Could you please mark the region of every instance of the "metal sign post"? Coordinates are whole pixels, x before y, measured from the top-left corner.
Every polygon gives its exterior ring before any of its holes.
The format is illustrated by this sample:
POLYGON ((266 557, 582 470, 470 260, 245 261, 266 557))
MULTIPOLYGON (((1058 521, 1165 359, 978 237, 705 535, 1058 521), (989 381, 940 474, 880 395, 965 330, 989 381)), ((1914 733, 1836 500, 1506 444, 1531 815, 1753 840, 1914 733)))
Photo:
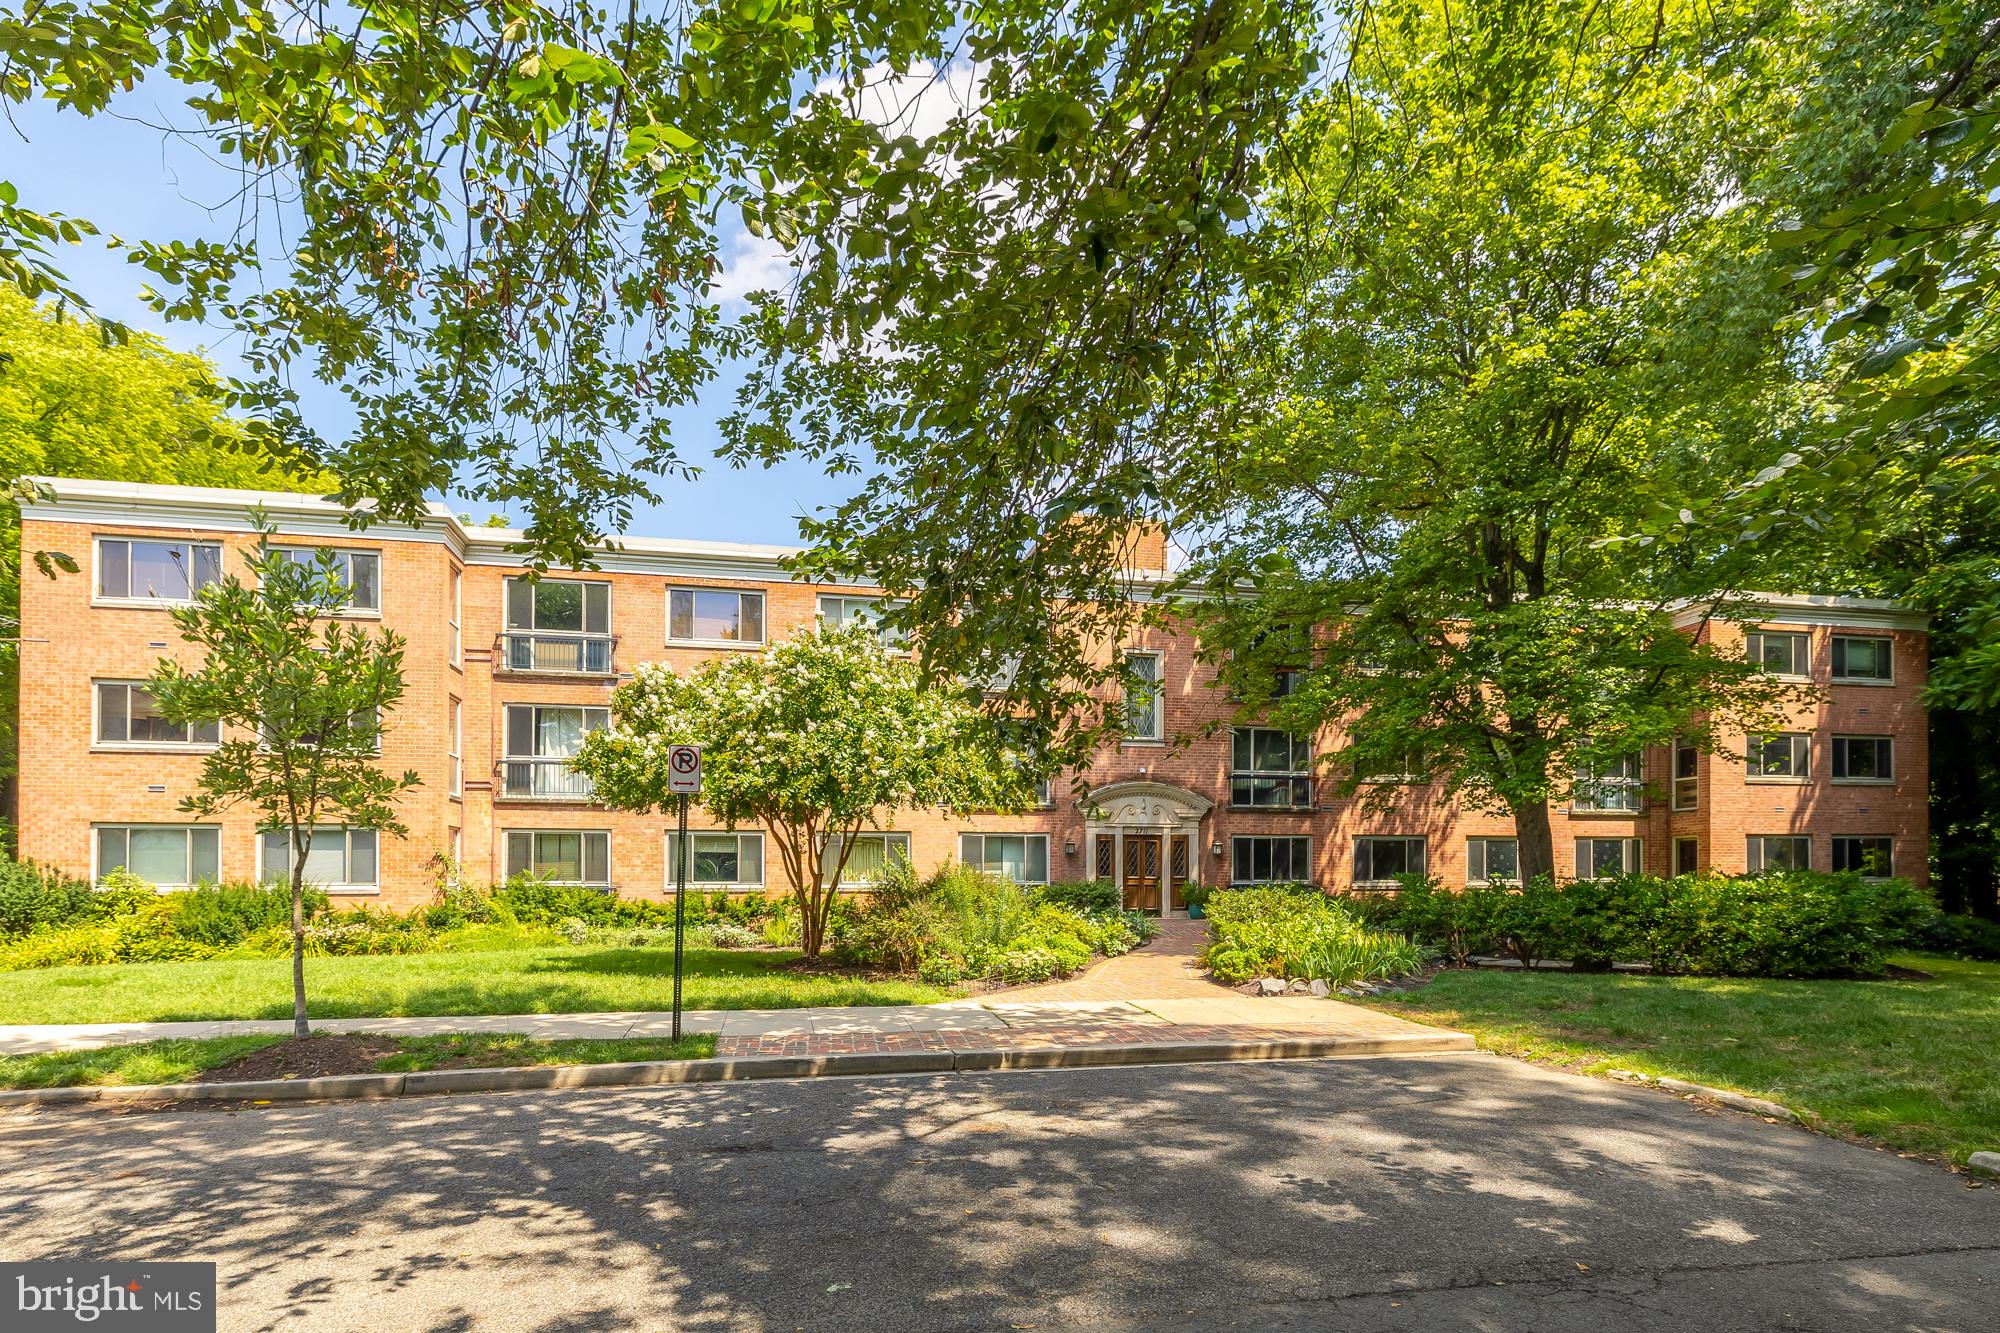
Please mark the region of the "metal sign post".
POLYGON ((678 796, 678 833, 675 880, 675 915, 674 960, 671 1035, 674 1043, 680 1040, 683 985, 685 913, 685 895, 691 849, 689 845, 688 814, 690 797, 700 791, 700 752, 698 746, 676 745, 668 748, 668 791, 678 796))

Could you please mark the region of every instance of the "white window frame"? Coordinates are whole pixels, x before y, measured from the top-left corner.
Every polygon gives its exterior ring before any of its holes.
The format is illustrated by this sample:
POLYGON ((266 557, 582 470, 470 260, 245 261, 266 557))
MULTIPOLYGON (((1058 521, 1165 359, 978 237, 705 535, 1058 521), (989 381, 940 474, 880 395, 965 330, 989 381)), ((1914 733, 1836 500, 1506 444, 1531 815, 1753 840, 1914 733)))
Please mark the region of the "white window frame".
POLYGON ((1418 852, 1415 867, 1396 873, 1419 875, 1429 875, 1428 838, 1422 835, 1356 835, 1353 841, 1350 869, 1356 888, 1394 888, 1400 884, 1393 874, 1385 877, 1376 873, 1377 868, 1374 864, 1373 844, 1399 842, 1406 845, 1406 864, 1408 847, 1414 845, 1418 852), (1360 875, 1360 855, 1363 844, 1370 844, 1369 876, 1360 875))
POLYGON ((455 696, 448 696, 449 727, 448 744, 449 773, 448 778, 448 797, 462 799, 464 787, 463 734, 464 701, 455 696))
POLYGON ((1156 745, 1165 743, 1163 671, 1164 654, 1153 650, 1126 650, 1122 659, 1128 672, 1138 660, 1148 660, 1152 665, 1151 688, 1149 692, 1149 708, 1144 732, 1132 729, 1135 707, 1134 691, 1130 681, 1121 682, 1121 713, 1125 728, 1120 742, 1124 744, 1156 745))
POLYGON ((1896 782, 1896 766, 1894 736, 1878 734, 1842 734, 1834 734, 1830 739, 1829 781, 1838 785, 1891 786, 1896 782), (1877 757, 1886 759, 1887 776, 1871 777, 1856 777, 1843 774, 1842 770, 1855 742, 1865 743, 1877 747, 1877 757))
POLYGON ((352 576, 354 557, 365 557, 375 561, 375 588, 376 604, 372 606, 357 605, 350 599, 342 604, 339 614, 348 616, 380 618, 382 612, 384 553, 380 549, 327 546, 275 544, 270 549, 293 559, 294 563, 316 568, 318 551, 328 550, 345 562, 344 584, 351 592, 355 585, 352 576))
POLYGON ((201 832, 213 834, 216 847, 216 883, 222 881, 222 864, 221 827, 217 825, 187 824, 164 824, 113 821, 91 824, 90 832, 91 883, 101 883, 108 871, 102 863, 101 840, 103 832, 118 831, 127 834, 126 863, 129 867, 129 834, 136 830, 151 832, 171 831, 185 834, 184 871, 188 878, 173 883, 157 882, 154 887, 162 893, 191 888, 202 881, 194 877, 194 833, 201 832))
POLYGON ((1834 634, 1830 650, 1832 682, 1838 684, 1873 686, 1886 686, 1896 684, 1896 654, 1894 637, 1883 634, 1834 634), (1864 641, 1883 645, 1887 648, 1888 676, 1856 676, 1843 673, 1841 666, 1842 646, 1847 642, 1864 641))
MULTIPOLYGON (((609 892, 614 891, 616 883, 613 832, 607 829, 552 827, 521 827, 511 826, 500 829, 502 878, 510 879, 517 873, 523 873, 512 868, 511 854, 512 840, 516 835, 529 837, 529 859, 531 863, 536 859, 534 839, 543 836, 578 836, 582 838, 603 838, 605 878, 602 882, 585 879, 571 880, 548 880, 553 884, 572 885, 609 892)), ((580 843, 580 868, 587 869, 588 855, 580 843)), ((531 865, 525 873, 534 873, 531 865)))
POLYGON ((612 636, 614 623, 613 589, 611 582, 600 579, 566 578, 545 577, 531 581, 521 574, 505 579, 500 615, 503 633, 599 638, 612 636), (517 626, 510 623, 512 607, 512 590, 514 584, 527 584, 530 588, 529 620, 539 622, 538 594, 541 586, 560 585, 575 585, 583 589, 580 621, 584 628, 567 629, 535 624, 517 626), (604 628, 600 630, 588 629, 588 588, 599 587, 604 589, 604 628))
POLYGON ((1644 771, 1643 752, 1635 751, 1622 756, 1598 770, 1578 765, 1573 771, 1571 813, 1629 816, 1643 813, 1645 808, 1644 771), (1603 804, 1600 796, 1610 794, 1630 804, 1603 804), (1613 764, 1620 771, 1610 776, 1613 764))
POLYGON ((1677 738, 1670 747, 1669 760, 1670 809, 1675 812, 1686 812, 1699 810, 1699 789, 1700 749, 1691 741, 1677 738), (1687 774, 1681 772, 1683 756, 1689 759, 1687 774))
POLYGON ((1745 743, 1745 782, 1782 785, 1808 785, 1812 780, 1812 732, 1775 732, 1764 734, 1748 734, 1745 743), (1768 774, 1760 771, 1764 762, 1762 751, 1764 744, 1780 739, 1789 741, 1793 773, 1768 774))
POLYGON ((1634 874, 1643 869, 1643 839, 1635 836, 1608 836, 1586 835, 1575 838, 1573 849, 1573 866, 1576 880, 1591 881, 1601 877, 1596 870, 1595 844, 1605 842, 1620 842, 1621 873, 1634 874), (1588 845, 1593 849, 1589 860, 1589 869, 1585 869, 1584 849, 1588 845))
POLYGON ((1246 725, 1232 728, 1229 804, 1232 809, 1253 810, 1309 810, 1314 808, 1314 750, 1311 738, 1276 727, 1246 725), (1293 766, 1282 770, 1256 768, 1257 735, 1260 731, 1286 737, 1288 756, 1293 766), (1238 802, 1236 785, 1240 782, 1250 783, 1253 789, 1260 781, 1282 784, 1289 798, 1281 803, 1238 802), (1237 762, 1238 748, 1247 735, 1250 767, 1240 767, 1237 762), (1303 787, 1304 800, 1292 799, 1303 787))
MULTIPOLYGON (((965 832, 960 834, 960 857, 962 864, 986 871, 987 864, 983 846, 988 839, 1018 839, 1024 842, 1024 865, 1026 860, 1026 843, 1039 842, 1042 848, 1043 875, 1040 879, 1028 878, 1013 881, 1026 885, 1044 885, 1048 883, 1051 852, 1050 837, 1047 833, 1006 831, 991 832, 965 832), (973 842, 980 844, 977 858, 967 853, 973 842)), ((987 873, 998 874, 1001 872, 988 870, 987 873)))
MULTIPOLYGON (((700 880, 692 877, 693 865, 690 861, 690 875, 687 886, 690 890, 744 892, 760 892, 765 888, 766 865, 764 833, 757 831, 736 832, 730 830, 689 829, 690 840, 706 837, 726 837, 736 839, 739 871, 745 859, 744 847, 755 846, 758 876, 754 880, 740 879, 730 881, 700 880)), ((665 833, 665 888, 669 893, 675 889, 679 849, 679 835, 676 830, 665 833)))
POLYGON ((1803 631, 1758 628, 1745 633, 1745 657, 1758 667, 1760 671, 1777 679, 1803 681, 1811 679, 1811 637, 1803 631), (1794 640, 1793 664, 1799 669, 1789 672, 1771 671, 1764 667, 1764 639, 1781 637, 1794 640))
POLYGON ((516 752, 512 747, 513 731, 511 717, 516 710, 528 710, 531 715, 529 725, 531 745, 538 746, 540 736, 539 713, 552 710, 577 711, 582 715, 582 737, 609 726, 609 707, 600 705, 519 701, 503 704, 501 709, 499 794, 503 799, 522 800, 589 800, 594 798, 594 784, 566 763, 573 755, 516 752), (556 760, 564 761, 563 770, 574 777, 579 790, 571 792, 543 793, 535 792, 523 793, 507 791, 506 766, 511 763, 553 767, 556 760), (597 720, 598 726, 590 725, 594 714, 597 720))
POLYGON ((450 618, 448 623, 450 635, 449 652, 449 665, 462 670, 463 662, 463 590, 464 572, 462 567, 454 565, 451 570, 452 600, 450 618))
POLYGON ((1746 873, 1757 874, 1773 868, 1766 865, 1767 842, 1780 841, 1804 844, 1805 854, 1803 862, 1795 867, 1776 867, 1780 869, 1796 869, 1810 871, 1812 867, 1811 839, 1809 835, 1787 834, 1748 834, 1746 838, 1746 873))
POLYGON ((1700 841, 1698 837, 1678 836, 1673 839, 1673 861, 1669 871, 1675 876, 1686 874, 1698 873, 1700 868, 1700 841), (1685 847, 1694 849, 1691 866, 1684 870, 1681 865, 1681 849, 1685 847))
MULTIPOLYGON (((864 830, 852 836, 852 842, 879 841, 884 842, 884 865, 891 846, 899 845, 905 858, 913 863, 913 840, 910 833, 899 831, 864 830)), ((852 878, 850 853, 850 866, 843 869, 840 887, 842 891, 869 887, 873 880, 852 878)), ((833 836, 822 839, 818 872, 823 885, 827 877, 827 853, 833 842, 833 836)))
POLYGON ((216 749, 220 743, 220 723, 207 724, 216 728, 216 739, 202 739, 196 733, 197 724, 186 724, 184 728, 189 739, 178 741, 147 740, 141 741, 107 739, 104 734, 103 692, 107 687, 127 690, 127 730, 130 731, 130 690, 146 690, 147 681, 128 679, 93 679, 91 683, 92 749, 126 752, 188 752, 205 753, 216 749))
POLYGON ((1887 858, 1879 873, 1873 874, 1862 871, 1863 879, 1877 880, 1895 877, 1895 837, 1889 834, 1837 834, 1832 836, 1832 858, 1831 869, 1836 873, 1841 873, 1840 860, 1841 843, 1846 842, 1879 842, 1887 844, 1887 858))
MULTIPOLYGON (((354 719, 365 713, 372 713, 374 717, 372 754, 379 756, 382 752, 386 726, 382 720, 382 711, 379 705, 365 710, 359 710, 349 715, 349 725, 352 729, 354 719)), ((267 752, 270 748, 270 735, 260 724, 259 735, 259 748, 267 752)), ((301 748, 316 749, 316 745, 301 740, 301 748)))
POLYGON ((1230 843, 1230 884, 1234 886, 1248 886, 1273 883, 1311 882, 1315 864, 1312 837, 1308 835, 1268 834, 1233 834, 1230 843), (1268 878, 1259 878, 1249 875, 1246 870, 1254 858, 1246 850, 1247 845, 1259 842, 1290 843, 1286 856, 1297 870, 1302 856, 1305 874, 1279 876, 1275 872, 1268 878), (1298 850, 1301 843, 1304 849, 1302 855, 1298 850))
POLYGON ((816 615, 823 625, 834 626, 828 619, 829 603, 839 607, 837 622, 840 627, 861 619, 873 624, 877 637, 884 647, 895 652, 907 651, 908 639, 901 629, 892 630, 880 624, 881 611, 899 609, 908 605, 907 600, 856 594, 822 593, 816 597, 816 615))
MULTIPOLYGON (((348 896, 374 895, 380 893, 382 847, 383 839, 380 831, 343 825, 314 825, 309 857, 322 848, 327 837, 340 837, 343 872, 351 872, 353 862, 352 843, 355 834, 363 834, 375 841, 375 878, 373 882, 345 879, 338 883, 324 883, 308 880, 307 884, 322 888, 329 894, 348 896)), ((273 836, 291 837, 289 830, 264 829, 257 832, 257 878, 259 883, 275 882, 288 883, 288 867, 282 869, 277 877, 271 878, 266 839, 273 836)), ((290 848, 287 840, 285 858, 289 860, 290 848)))
MULTIPOLYGON (((665 642, 671 646, 754 650, 763 648, 769 640, 769 601, 764 591, 757 589, 692 585, 668 585, 665 590, 665 642), (737 622, 740 630, 744 620, 742 608, 744 599, 755 599, 759 605, 759 636, 755 639, 712 639, 696 637, 675 637, 673 630, 673 599, 678 592, 699 595, 734 596, 738 598, 737 622)), ((691 621, 693 617, 693 607, 691 603, 691 621)))
POLYGON ((98 535, 93 537, 92 604, 125 607, 166 607, 190 605, 208 583, 195 584, 195 551, 199 549, 212 550, 216 555, 216 582, 223 577, 224 548, 220 542, 183 540, 161 537, 98 535), (152 597, 130 593, 130 546, 135 544, 185 548, 190 584, 190 595, 184 598, 152 597), (103 550, 108 542, 127 546, 127 591, 123 594, 105 592, 103 550))
POLYGON ((1500 836, 1478 835, 1468 837, 1466 884, 1472 885, 1496 882, 1519 883, 1519 840, 1517 836, 1500 836), (1510 844, 1514 850, 1515 867, 1513 874, 1496 876, 1490 873, 1489 864, 1491 844, 1510 844))

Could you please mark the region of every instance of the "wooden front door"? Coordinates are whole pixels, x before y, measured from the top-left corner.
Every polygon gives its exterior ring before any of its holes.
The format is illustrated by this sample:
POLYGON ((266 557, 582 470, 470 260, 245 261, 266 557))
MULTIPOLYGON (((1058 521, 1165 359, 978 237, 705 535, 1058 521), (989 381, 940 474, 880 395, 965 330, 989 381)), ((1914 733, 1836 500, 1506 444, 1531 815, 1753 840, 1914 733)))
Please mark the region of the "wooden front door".
POLYGON ((1124 909, 1158 913, 1161 907, 1162 839, 1159 835, 1139 835, 1127 834, 1124 838, 1124 858, 1122 882, 1124 909))

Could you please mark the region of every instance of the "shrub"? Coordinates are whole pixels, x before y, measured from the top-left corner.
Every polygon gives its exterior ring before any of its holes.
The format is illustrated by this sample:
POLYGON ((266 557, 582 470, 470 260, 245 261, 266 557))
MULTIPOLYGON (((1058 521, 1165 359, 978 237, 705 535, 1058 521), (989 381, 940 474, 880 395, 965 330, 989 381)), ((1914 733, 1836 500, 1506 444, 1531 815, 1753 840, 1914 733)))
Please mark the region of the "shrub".
POLYGON ((100 922, 37 931, 0 949, 0 970, 22 970, 62 966, 108 964, 119 961, 116 948, 117 932, 115 927, 100 922))
MULTIPOLYGON (((289 928, 291 907, 288 887, 236 884, 223 886, 203 886, 162 899, 169 905, 174 934, 216 949, 231 948, 258 931, 277 925, 289 928)), ((308 920, 325 912, 329 901, 323 890, 309 886, 305 891, 303 907, 308 920)))
POLYGON ((1119 912, 1122 908, 1122 895, 1117 885, 1110 880, 1093 880, 1049 883, 1034 890, 1033 895, 1036 901, 1067 908, 1086 915, 1101 916, 1119 912))
POLYGON ((834 935, 843 957, 918 974, 920 978, 944 985, 975 976, 1015 983, 1038 981, 1082 969, 1094 954, 1111 955, 1128 951, 1151 934, 1151 926, 1118 910, 1116 887, 1097 881, 1045 886, 1032 890, 970 867, 950 863, 925 880, 905 863, 886 870, 850 923, 834 935))
POLYGON ((17 939, 36 931, 78 925, 94 917, 92 888, 86 881, 72 878, 57 871, 44 869, 31 862, 20 862, 0 859, 0 939, 17 939))
POLYGON ((2000 922, 1964 914, 1940 913, 1915 932, 1910 942, 1912 947, 1923 951, 1977 960, 2000 961, 2000 922))
POLYGON ((1399 976, 1416 970, 1423 962, 1424 950, 1401 935, 1369 929, 1338 901, 1316 889, 1306 893, 1286 885, 1214 892, 1207 907, 1215 938, 1205 958, 1211 972, 1224 981, 1243 981, 1258 976, 1324 980, 1334 986, 1368 978, 1399 976))

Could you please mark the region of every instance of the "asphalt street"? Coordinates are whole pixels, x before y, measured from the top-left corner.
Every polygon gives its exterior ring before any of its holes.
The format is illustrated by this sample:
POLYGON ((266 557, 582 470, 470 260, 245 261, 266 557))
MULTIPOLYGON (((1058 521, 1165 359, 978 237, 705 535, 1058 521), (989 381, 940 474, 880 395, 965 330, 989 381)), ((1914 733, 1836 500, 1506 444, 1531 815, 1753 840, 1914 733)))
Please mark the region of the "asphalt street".
POLYGON ((213 1259, 221 1266, 221 1328, 444 1333, 686 1329, 796 1330, 1221 1329, 1767 1330, 2000 1329, 2000 1187, 1976 1189, 1934 1166, 1622 1086, 1475 1055, 524 1093, 216 1111, 41 1110, 0 1115, 0 1258, 213 1259))

